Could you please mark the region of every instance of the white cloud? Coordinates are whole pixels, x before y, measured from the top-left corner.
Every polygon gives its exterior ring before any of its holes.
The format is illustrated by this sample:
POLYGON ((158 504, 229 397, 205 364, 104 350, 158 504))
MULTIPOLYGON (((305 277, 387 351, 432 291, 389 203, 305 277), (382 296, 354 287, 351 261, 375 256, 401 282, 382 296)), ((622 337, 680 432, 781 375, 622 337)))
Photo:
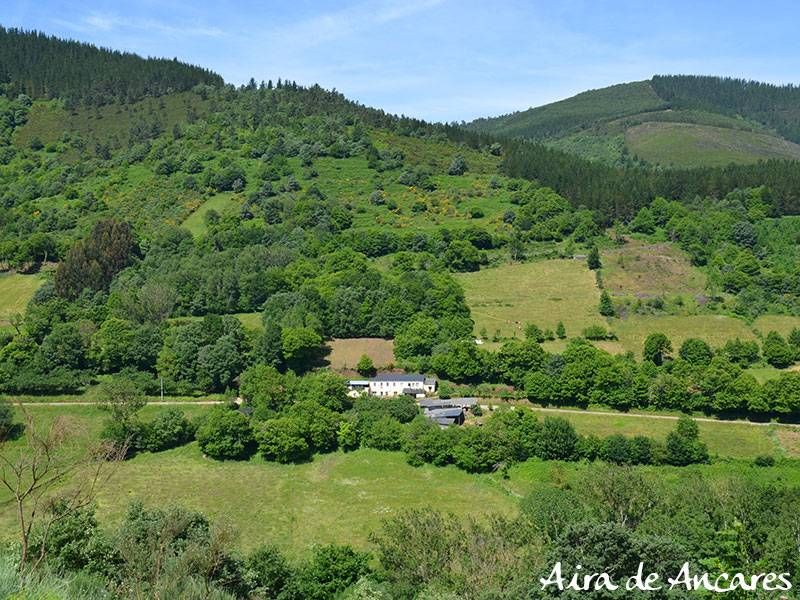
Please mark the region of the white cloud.
POLYGON ((111 14, 97 13, 93 12, 76 21, 54 20, 55 23, 81 33, 90 33, 120 31, 152 32, 173 37, 220 37, 224 35, 224 31, 216 27, 186 23, 175 25, 165 23, 154 19, 126 18, 111 14))

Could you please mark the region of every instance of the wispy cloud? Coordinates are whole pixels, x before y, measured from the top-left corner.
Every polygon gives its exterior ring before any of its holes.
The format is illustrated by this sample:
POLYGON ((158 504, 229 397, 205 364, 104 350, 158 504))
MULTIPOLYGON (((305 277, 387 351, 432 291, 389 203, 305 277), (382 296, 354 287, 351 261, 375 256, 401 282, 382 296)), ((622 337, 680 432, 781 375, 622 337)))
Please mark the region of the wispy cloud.
POLYGON ((106 33, 114 31, 128 31, 149 32, 172 37, 222 37, 226 33, 221 29, 216 27, 193 23, 171 24, 154 19, 126 18, 113 14, 93 12, 76 21, 68 21, 54 18, 53 22, 77 32, 90 34, 99 32, 106 33))
POLYGON ((337 11, 320 14, 273 30, 270 35, 282 41, 290 41, 292 45, 310 47, 348 37, 376 26, 383 25, 415 15, 443 4, 445 0, 385 0, 376 2, 361 2, 337 11))

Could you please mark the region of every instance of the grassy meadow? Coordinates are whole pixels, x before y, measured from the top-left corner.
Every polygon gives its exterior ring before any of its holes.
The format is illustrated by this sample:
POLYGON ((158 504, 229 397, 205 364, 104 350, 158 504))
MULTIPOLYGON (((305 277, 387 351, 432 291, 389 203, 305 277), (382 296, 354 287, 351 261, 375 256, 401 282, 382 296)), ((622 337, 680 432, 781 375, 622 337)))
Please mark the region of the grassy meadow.
MULTIPOLYGON (((378 528, 382 519, 404 509, 433 507, 460 515, 514 514, 519 496, 546 485, 561 485, 589 474, 597 465, 532 461, 512 467, 508 481, 498 474, 471 475, 452 467, 409 467, 401 453, 362 449, 351 453, 338 452, 315 457, 308 463, 293 465, 270 464, 257 457, 244 462, 219 462, 204 457, 195 443, 157 454, 144 453, 119 465, 110 481, 101 488, 97 502, 98 515, 102 523, 119 522, 134 499, 151 506, 178 504, 201 511, 238 532, 237 546, 248 550, 262 543, 274 543, 294 557, 305 553, 311 545, 338 542, 368 548, 368 534, 378 528)), ((749 467, 753 455, 768 454, 783 457, 800 456, 800 431, 791 428, 701 422, 699 431, 712 452, 724 459, 708 466, 692 467, 714 476, 747 476, 787 481, 800 479, 799 472, 791 461, 768 470, 749 467)), ((614 433, 651 435, 662 439, 674 426, 674 420, 616 415, 594 415, 579 412, 564 414, 580 431, 606 435, 614 433)), ((26 406, 38 424, 46 425, 58 417, 65 418, 87 440, 99 435, 106 414, 94 406, 26 406)), ((14 518, 12 506, 0 504, 0 540, 13 536, 14 518)), ((659 475, 680 480, 689 470, 658 467, 659 475)), ((204 413, 208 406, 187 405, 182 408, 191 418, 204 413)), ((148 420, 165 407, 146 406, 141 415, 148 420)), ((10 448, 23 448, 22 441, 14 441, 10 448)))
POLYGON ((241 208, 241 199, 230 192, 219 193, 200 203, 187 218, 183 221, 182 225, 186 228, 196 237, 203 235, 206 231, 205 216, 209 211, 214 210, 221 216, 234 213, 241 208))
POLYGON ((474 320, 477 335, 484 327, 490 339, 498 329, 502 337, 523 336, 525 324, 529 322, 554 330, 559 320, 564 322, 569 336, 577 336, 586 326, 603 323, 597 308, 600 293, 596 286, 594 274, 588 270, 585 261, 565 259, 506 265, 458 275, 474 320))
POLYGON ((782 139, 770 134, 727 128, 685 123, 648 122, 628 129, 625 136, 627 146, 632 154, 652 163, 675 167, 716 166, 724 166, 733 163, 745 164, 770 159, 800 159, 800 145, 782 139))
MULTIPOLYGON (((796 441, 788 442, 800 436, 800 428, 771 425, 751 425, 747 423, 698 421, 701 437, 707 443, 710 453, 721 458, 750 458, 760 455, 768 455, 800 457, 800 446, 796 441), (781 443, 777 435, 780 431, 787 443, 786 447, 781 443)), ((657 415, 626 414, 609 411, 602 415, 572 410, 557 413, 572 422, 577 432, 586 435, 593 434, 601 437, 617 434, 629 436, 643 435, 664 441, 669 432, 675 428, 675 420, 661 417, 657 415)), ((552 412, 533 409, 541 418, 552 414, 552 412)))
POLYGON ((370 357, 377 369, 395 363, 393 340, 387 340, 380 338, 353 338, 351 339, 334 339, 327 344, 331 351, 326 358, 332 369, 354 370, 362 354, 370 357))
POLYGON ((601 255, 604 287, 611 295, 643 297, 685 295, 695 296, 704 293, 706 285, 706 276, 702 271, 691 265, 688 255, 672 243, 650 243, 629 237, 625 245, 604 250, 601 255))
POLYGON ((709 315, 680 316, 668 315, 632 315, 625 319, 613 319, 609 327, 616 335, 620 344, 624 350, 634 352, 637 356, 641 355, 645 339, 651 332, 663 332, 671 341, 676 352, 682 342, 689 338, 701 338, 714 347, 719 347, 729 340, 737 337, 746 340, 755 339, 755 335, 749 326, 742 320, 723 315, 709 315))
POLYGON ((38 275, 25 275, 14 273, 0 273, 0 328, 10 326, 10 319, 16 314, 24 314, 27 304, 43 281, 42 277, 38 275))

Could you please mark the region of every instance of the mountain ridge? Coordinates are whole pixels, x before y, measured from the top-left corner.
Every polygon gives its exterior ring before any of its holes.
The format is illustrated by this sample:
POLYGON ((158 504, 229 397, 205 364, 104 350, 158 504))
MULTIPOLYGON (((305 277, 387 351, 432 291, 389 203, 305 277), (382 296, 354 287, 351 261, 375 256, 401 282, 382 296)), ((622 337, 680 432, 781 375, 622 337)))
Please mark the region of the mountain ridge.
POLYGON ((800 91, 795 85, 777 86, 756 81, 710 76, 679 75, 669 76, 657 75, 648 80, 624 83, 587 91, 559 101, 495 117, 477 119, 465 125, 468 130, 493 135, 532 140, 590 159, 618 166, 638 164, 672 167, 721 166, 730 163, 746 164, 773 158, 800 160, 800 91), (653 121, 692 125, 654 128, 647 137, 629 135, 629 128, 653 121))

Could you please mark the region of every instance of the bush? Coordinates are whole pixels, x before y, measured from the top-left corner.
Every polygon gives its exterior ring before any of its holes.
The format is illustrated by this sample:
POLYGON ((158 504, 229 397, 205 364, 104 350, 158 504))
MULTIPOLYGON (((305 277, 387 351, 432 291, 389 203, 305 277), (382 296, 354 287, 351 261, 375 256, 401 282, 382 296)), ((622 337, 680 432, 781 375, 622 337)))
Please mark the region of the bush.
POLYGON ((688 363, 694 365, 708 365, 713 357, 713 352, 708 344, 703 340, 695 338, 689 338, 683 342, 679 350, 679 356, 688 363))
POLYGON ((682 416, 677 423, 676 429, 668 434, 666 442, 666 448, 665 463, 676 466, 685 466, 691 464, 707 462, 709 457, 706 445, 699 440, 699 431, 696 422, 687 416, 682 416))
POLYGON ((404 440, 404 434, 403 427, 400 422, 393 418, 388 416, 384 416, 377 420, 365 425, 362 435, 362 443, 365 447, 383 450, 396 451, 402 448, 404 440))
POLYGON ((300 423, 297 419, 289 417, 282 417, 277 419, 271 419, 264 422, 256 432, 256 437, 260 454, 267 460, 285 463, 301 462, 309 459, 313 452, 307 441, 300 423))
POLYGON ((253 593, 254 597, 263 598, 276 598, 288 583, 292 576, 292 571, 285 558, 275 546, 261 546, 248 556, 246 560, 246 569, 255 587, 253 593))
POLYGON ((770 467, 774 466, 775 462, 775 458, 771 455, 759 455, 754 459, 753 464, 759 467, 770 467))
POLYGON ((5 400, 0 399, 0 439, 4 439, 11 432, 14 425, 13 421, 14 417, 14 411, 12 405, 5 400))
POLYGON ((376 371, 375 366, 372 360, 368 355, 364 354, 360 358, 357 364, 356 369, 358 373, 362 376, 366 377, 370 377, 374 375, 376 371))
POLYGON ((183 412, 175 408, 171 408, 158 416, 144 428, 142 441, 143 449, 153 452, 161 451, 183 445, 191 441, 194 437, 195 429, 183 412))
POLYGON ((582 334, 586 339, 591 340, 598 340, 613 339, 613 335, 602 326, 600 325, 591 325, 583 330, 582 334))
POLYGON ((794 352, 784 338, 778 333, 774 331, 770 331, 764 341, 762 350, 765 360, 771 365, 777 368, 784 368, 790 365, 794 360, 794 352))
POLYGON ((559 417, 545 417, 539 436, 537 447, 537 455, 544 460, 575 460, 578 456, 578 436, 569 420, 559 417))
POLYGON ((468 170, 468 166, 463 156, 459 155, 453 159, 448 169, 448 174, 452 176, 459 176, 464 174, 468 170))
POLYGON ((197 430, 196 435, 201 450, 207 455, 219 460, 247 458, 253 452, 254 440, 253 430, 247 417, 243 414, 228 407, 216 407, 211 410, 197 430))

